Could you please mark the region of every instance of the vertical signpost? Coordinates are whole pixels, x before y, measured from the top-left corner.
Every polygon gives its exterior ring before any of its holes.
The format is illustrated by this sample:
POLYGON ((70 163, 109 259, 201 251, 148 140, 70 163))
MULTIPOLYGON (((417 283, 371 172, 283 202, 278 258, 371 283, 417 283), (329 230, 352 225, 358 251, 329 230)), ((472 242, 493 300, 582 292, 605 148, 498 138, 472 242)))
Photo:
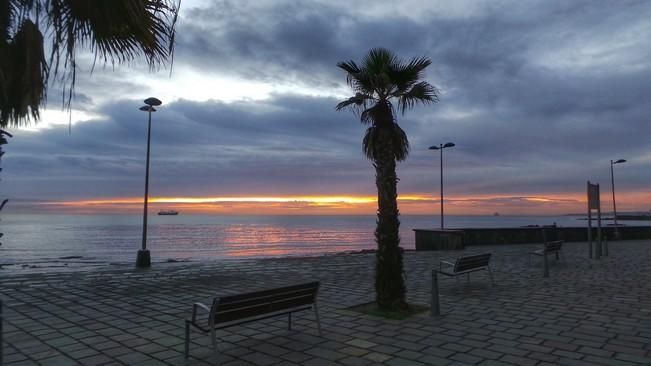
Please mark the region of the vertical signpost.
POLYGON ((591 258, 600 259, 602 252, 601 223, 600 196, 599 184, 593 184, 588 181, 587 184, 588 208, 588 234, 589 256, 591 258), (594 247, 594 254, 593 256, 592 223, 592 210, 597 210, 597 241, 594 247))

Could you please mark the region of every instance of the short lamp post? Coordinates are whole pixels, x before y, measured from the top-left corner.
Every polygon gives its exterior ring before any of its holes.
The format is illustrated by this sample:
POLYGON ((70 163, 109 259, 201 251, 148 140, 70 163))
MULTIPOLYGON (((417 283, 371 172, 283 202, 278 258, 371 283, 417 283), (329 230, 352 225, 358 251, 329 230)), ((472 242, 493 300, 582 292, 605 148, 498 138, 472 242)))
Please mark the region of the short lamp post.
POLYGON ((619 159, 615 161, 611 160, 610 159, 611 177, 612 196, 613 202, 613 210, 614 228, 615 226, 614 233, 615 239, 619 239, 619 235, 617 219, 616 203, 615 196, 614 173, 613 165, 617 164, 624 163, 627 161, 624 159, 619 159))
POLYGON ((147 143, 146 166, 145 184, 144 203, 143 221, 142 242, 141 248, 137 254, 136 267, 141 268, 147 268, 151 267, 150 251, 146 249, 147 231, 148 205, 149 172, 151 129, 151 114, 157 110, 154 107, 162 104, 161 100, 151 97, 144 100, 145 105, 138 109, 142 111, 148 112, 148 126, 147 143))
POLYGON ((448 148, 455 147, 455 143, 449 142, 444 144, 440 144, 439 146, 434 145, 434 146, 429 147, 429 150, 440 150, 440 212, 441 230, 445 229, 444 228, 444 212, 443 189, 443 149, 448 148))

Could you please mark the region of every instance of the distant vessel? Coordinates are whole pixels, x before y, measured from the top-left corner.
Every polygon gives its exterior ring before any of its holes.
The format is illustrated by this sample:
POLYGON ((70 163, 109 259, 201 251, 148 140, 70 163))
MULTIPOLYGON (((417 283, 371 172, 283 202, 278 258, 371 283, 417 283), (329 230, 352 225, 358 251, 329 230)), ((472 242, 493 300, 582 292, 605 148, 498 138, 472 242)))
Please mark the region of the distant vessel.
POLYGON ((497 212, 494 212, 493 216, 499 216, 501 215, 497 212))
POLYGON ((162 210, 158 212, 158 215, 178 215, 179 213, 178 211, 172 210, 162 210))

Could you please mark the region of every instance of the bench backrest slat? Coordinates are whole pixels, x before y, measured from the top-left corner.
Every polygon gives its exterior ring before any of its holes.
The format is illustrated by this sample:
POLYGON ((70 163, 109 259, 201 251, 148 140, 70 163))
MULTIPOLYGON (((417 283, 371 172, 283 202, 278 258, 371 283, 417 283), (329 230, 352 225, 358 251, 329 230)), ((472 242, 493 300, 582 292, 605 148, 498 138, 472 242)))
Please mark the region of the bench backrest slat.
POLYGON ((548 242, 544 243, 544 250, 548 252, 551 252, 560 250, 563 243, 563 241, 559 240, 560 241, 556 241, 548 242))
POLYGON ((455 264, 454 268, 454 272, 461 272, 474 269, 488 266, 491 257, 491 253, 482 254, 462 257, 458 258, 455 264))
POLYGON ((213 315, 215 324, 261 315, 302 306, 306 306, 314 303, 318 290, 319 285, 318 281, 305 284, 235 295, 227 296, 215 299, 213 303, 213 315))

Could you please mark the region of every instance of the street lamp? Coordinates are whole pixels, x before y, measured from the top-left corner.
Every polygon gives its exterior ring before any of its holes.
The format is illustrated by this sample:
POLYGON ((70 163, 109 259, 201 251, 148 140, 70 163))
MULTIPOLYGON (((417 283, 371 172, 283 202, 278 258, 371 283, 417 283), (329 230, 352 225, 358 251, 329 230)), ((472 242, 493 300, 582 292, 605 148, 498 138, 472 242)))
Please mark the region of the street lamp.
POLYGON ((615 161, 611 160, 610 159, 611 177, 611 185, 612 189, 613 207, 614 221, 615 231, 615 237, 618 238, 618 232, 617 227, 618 229, 616 205, 615 196, 614 175, 614 171, 613 166, 615 164, 625 163, 627 161, 623 159, 620 159, 615 161))
POLYGON ((142 246, 137 255, 136 267, 141 268, 149 268, 151 265, 151 261, 150 254, 146 247, 147 230, 148 202, 149 171, 151 130, 151 114, 157 110, 154 107, 162 104, 161 100, 151 97, 144 100, 145 105, 138 109, 142 111, 148 112, 148 128, 147 143, 146 166, 145 184, 144 203, 143 223, 142 240, 142 246))
POLYGON ((443 149, 453 147, 456 145, 451 142, 447 142, 449 143, 441 144, 438 146, 435 145, 428 148, 431 150, 440 150, 440 207, 441 213, 440 217, 441 223, 441 230, 445 229, 444 228, 444 214, 443 191, 443 149))

